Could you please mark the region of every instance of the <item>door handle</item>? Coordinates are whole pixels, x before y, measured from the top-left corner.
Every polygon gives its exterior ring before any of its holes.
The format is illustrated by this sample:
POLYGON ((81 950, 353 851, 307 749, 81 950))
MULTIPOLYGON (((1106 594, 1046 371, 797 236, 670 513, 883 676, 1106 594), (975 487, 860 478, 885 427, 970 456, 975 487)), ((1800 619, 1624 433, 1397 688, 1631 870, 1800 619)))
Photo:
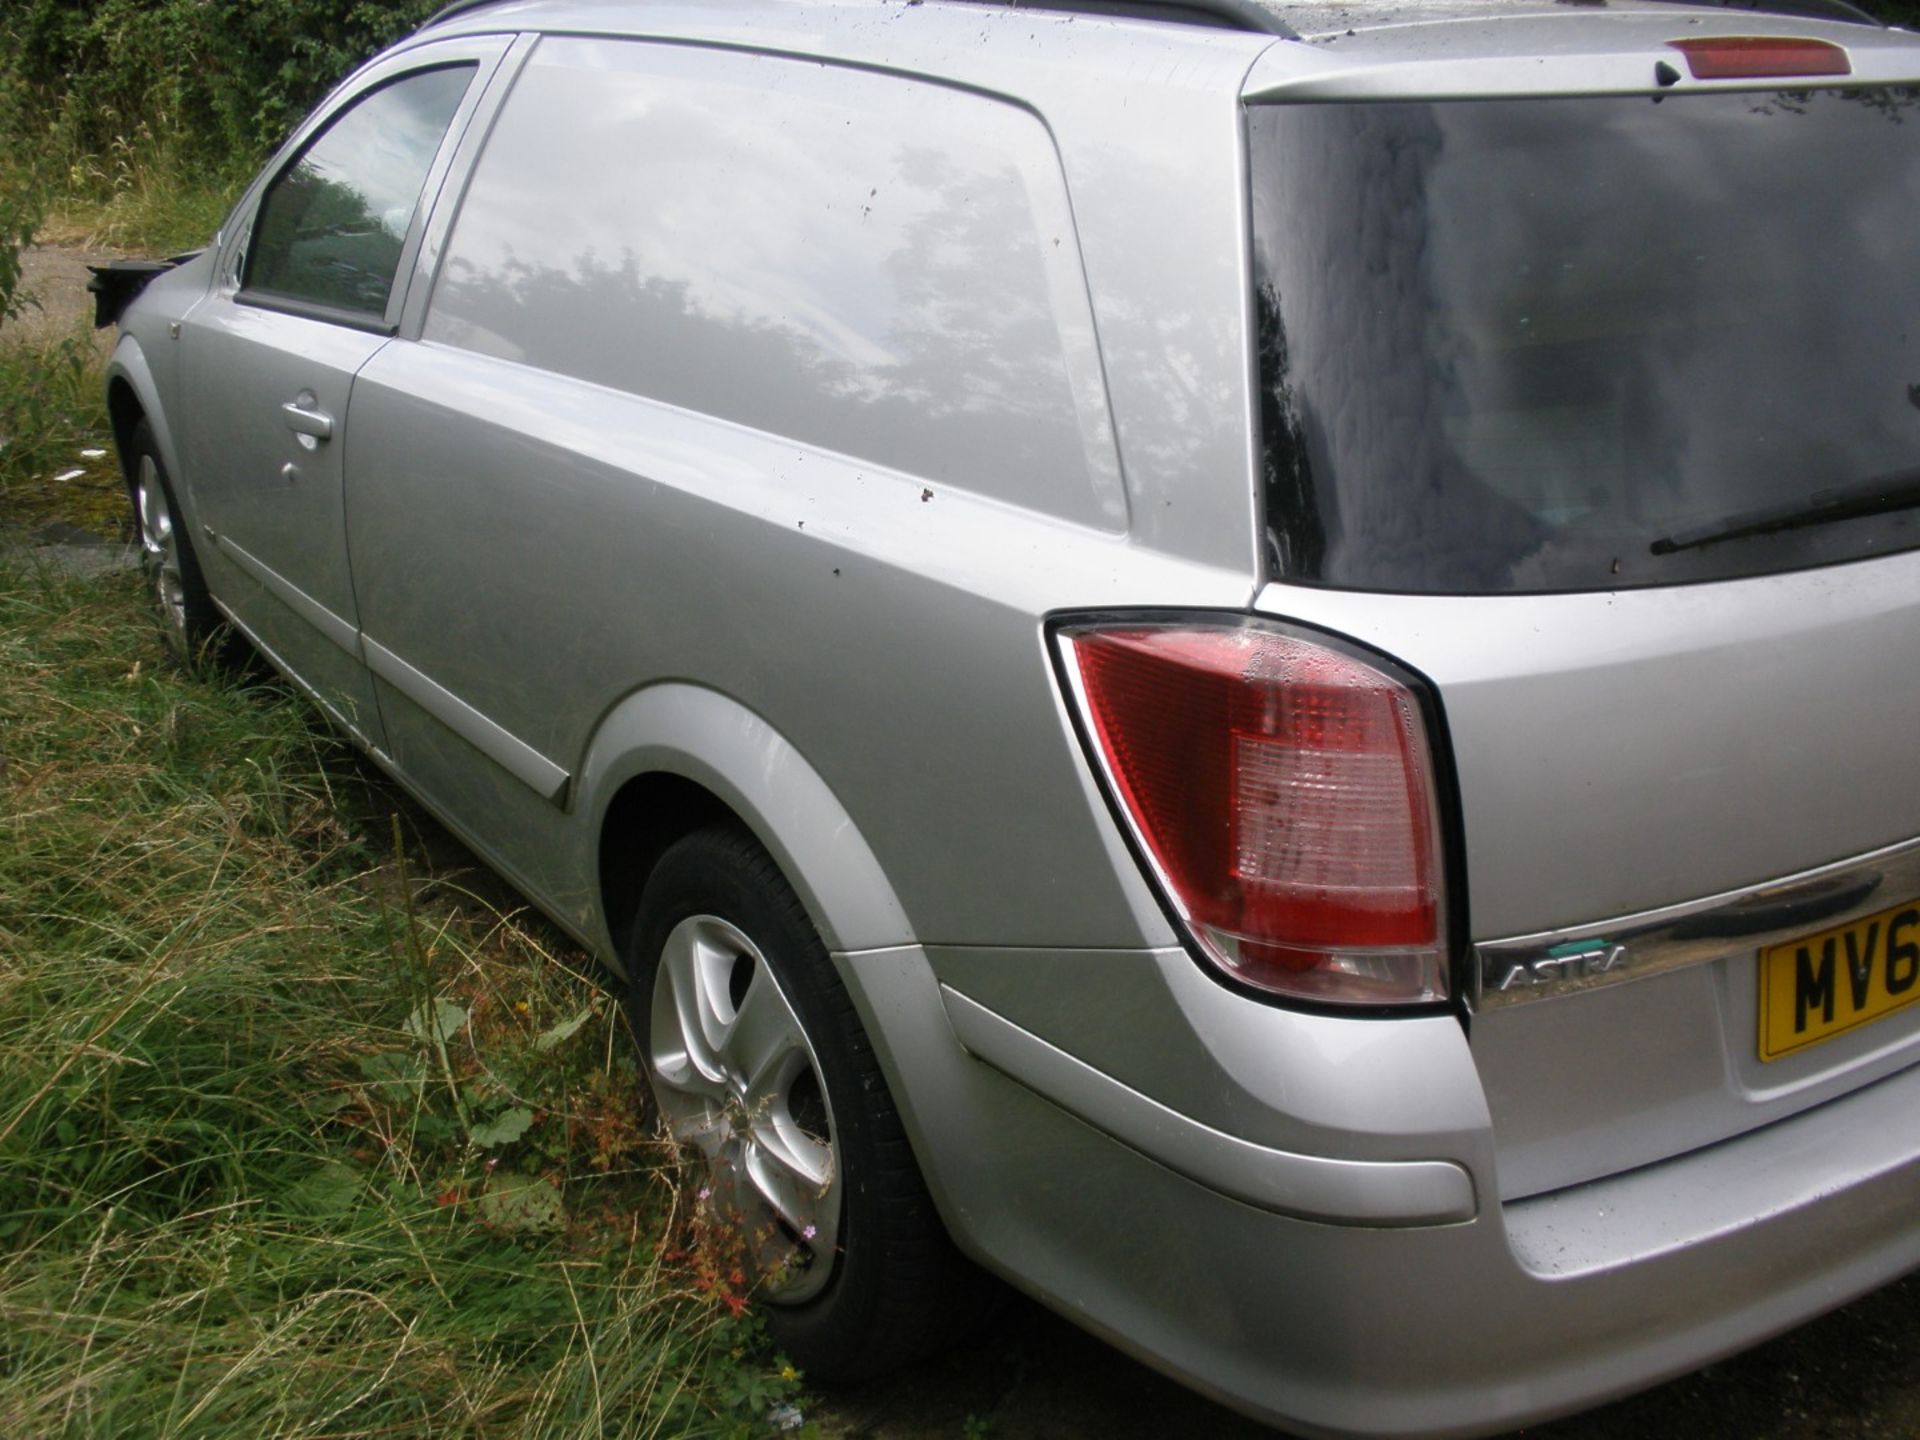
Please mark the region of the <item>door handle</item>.
POLYGON ((333 432, 333 419, 328 413, 317 408, 312 408, 313 402, 309 401, 306 406, 296 401, 283 404, 281 411, 288 429, 319 442, 329 440, 333 432))

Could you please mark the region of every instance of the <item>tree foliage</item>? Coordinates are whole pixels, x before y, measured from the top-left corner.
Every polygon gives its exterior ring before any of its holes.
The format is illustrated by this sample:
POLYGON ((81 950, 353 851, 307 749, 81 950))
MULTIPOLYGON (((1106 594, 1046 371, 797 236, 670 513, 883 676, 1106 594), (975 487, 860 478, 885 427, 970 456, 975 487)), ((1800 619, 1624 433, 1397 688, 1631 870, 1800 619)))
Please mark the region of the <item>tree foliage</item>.
POLYGON ((256 156, 273 145, 346 71, 420 23, 437 7, 437 0, 9 0, 0 27, 0 87, 15 90, 13 126, 37 131, 71 156, 106 155, 145 127, 218 163, 256 156))
MULTIPOLYGON (((219 164, 257 161, 346 71, 425 20, 444 0, 7 0, 0 8, 0 131, 51 139, 69 156, 99 156, 143 133, 184 141, 191 151, 219 164)), ((1920 27, 1920 0, 1859 0, 1867 10, 1894 23, 1920 27)))

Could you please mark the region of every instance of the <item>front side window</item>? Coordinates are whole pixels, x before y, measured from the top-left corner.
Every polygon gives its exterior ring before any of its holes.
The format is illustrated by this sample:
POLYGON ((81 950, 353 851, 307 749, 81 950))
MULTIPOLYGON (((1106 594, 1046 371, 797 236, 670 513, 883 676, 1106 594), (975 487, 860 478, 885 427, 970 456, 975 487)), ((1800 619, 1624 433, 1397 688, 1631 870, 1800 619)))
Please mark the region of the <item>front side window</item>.
POLYGON ((246 289, 256 296, 290 300, 376 319, 384 317, 428 170, 477 67, 465 63, 413 74, 375 89, 334 120, 268 188, 260 207, 245 276, 246 289))
POLYGON ((1612 98, 1276 105, 1250 111, 1268 523, 1281 578, 1342 588, 1439 593, 1600 590, 1774 573, 1920 547, 1920 90, 1887 89, 1612 98))

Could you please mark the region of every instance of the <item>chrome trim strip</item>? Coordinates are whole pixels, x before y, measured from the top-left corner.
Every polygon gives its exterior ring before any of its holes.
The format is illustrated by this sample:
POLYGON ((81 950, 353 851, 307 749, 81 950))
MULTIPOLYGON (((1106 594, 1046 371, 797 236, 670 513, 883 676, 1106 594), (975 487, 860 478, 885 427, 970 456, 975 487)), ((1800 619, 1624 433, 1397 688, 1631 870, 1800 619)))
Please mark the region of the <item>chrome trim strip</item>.
POLYGON ((1330 1224, 1372 1227, 1404 1227, 1461 1223, 1476 1217, 1473 1179, 1463 1167, 1449 1161, 1355 1161, 1278 1151, 1242 1140, 1199 1123, 1126 1086, 944 985, 940 992, 954 1033, 973 1056, 1123 1145, 1211 1190, 1267 1211, 1330 1224))
POLYGON ((360 635, 355 627, 235 543, 223 533, 215 536, 215 545, 252 578, 333 644, 357 661, 364 659, 360 646, 360 635))
POLYGON ((1920 896, 1920 840, 1910 840, 1771 882, 1668 907, 1575 927, 1476 943, 1469 1005, 1483 1011, 1643 979, 1730 956, 1751 954, 1771 945, 1835 927, 1920 896))
POLYGON ((553 804, 564 809, 571 778, 569 773, 372 639, 363 637, 367 663, 371 671, 515 778, 553 804))

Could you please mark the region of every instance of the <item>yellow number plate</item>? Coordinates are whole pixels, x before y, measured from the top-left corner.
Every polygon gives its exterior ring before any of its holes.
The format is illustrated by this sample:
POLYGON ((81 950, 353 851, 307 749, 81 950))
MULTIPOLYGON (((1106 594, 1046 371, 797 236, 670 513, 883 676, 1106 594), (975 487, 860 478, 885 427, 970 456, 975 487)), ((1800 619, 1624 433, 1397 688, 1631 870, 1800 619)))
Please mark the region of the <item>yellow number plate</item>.
POLYGON ((1758 1054, 1762 1061, 1772 1061, 1854 1029, 1920 1001, 1920 900, 1761 951, 1758 1054))

